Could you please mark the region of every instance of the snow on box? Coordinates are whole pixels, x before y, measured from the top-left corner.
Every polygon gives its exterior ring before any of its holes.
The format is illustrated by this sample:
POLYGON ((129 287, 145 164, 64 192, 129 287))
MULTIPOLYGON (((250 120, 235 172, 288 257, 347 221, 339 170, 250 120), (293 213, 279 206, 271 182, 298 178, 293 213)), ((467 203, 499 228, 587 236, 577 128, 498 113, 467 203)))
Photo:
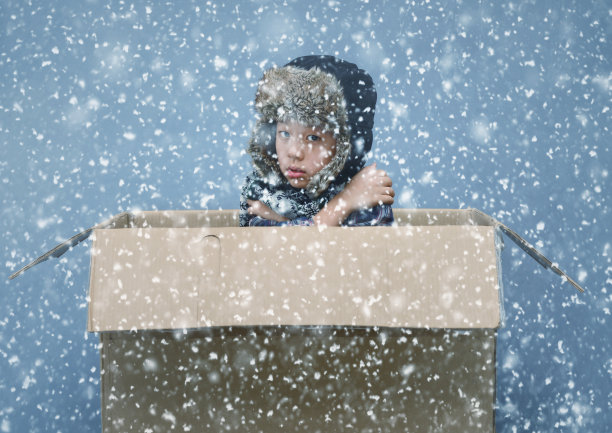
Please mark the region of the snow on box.
POLYGON ((105 433, 136 429, 144 431, 281 431, 458 431, 489 432, 494 430, 496 331, 502 321, 499 251, 502 231, 541 264, 562 275, 580 291, 580 286, 509 228, 478 210, 394 210, 397 224, 391 227, 318 228, 314 227, 238 228, 237 211, 158 211, 120 214, 69 239, 11 276, 13 277, 50 257, 57 257, 92 234, 88 331, 101 333, 102 426, 105 433))

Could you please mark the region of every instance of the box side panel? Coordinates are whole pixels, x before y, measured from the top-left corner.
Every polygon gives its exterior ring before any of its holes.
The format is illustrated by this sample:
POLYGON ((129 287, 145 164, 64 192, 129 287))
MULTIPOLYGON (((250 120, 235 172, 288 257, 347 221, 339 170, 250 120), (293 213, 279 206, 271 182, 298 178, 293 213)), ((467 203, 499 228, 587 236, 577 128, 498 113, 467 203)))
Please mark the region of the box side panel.
POLYGON ((171 335, 153 331, 116 334, 105 346, 113 371, 110 382, 102 382, 111 392, 104 392, 104 432, 143 431, 164 432, 176 429, 206 432, 294 431, 299 432, 329 431, 442 432, 490 432, 494 424, 495 372, 495 330, 454 331, 450 330, 364 330, 329 328, 310 329, 284 328, 252 329, 239 328, 171 335))
POLYGON ((398 230, 393 238, 388 241, 386 260, 391 281, 386 310, 380 312, 388 317, 403 317, 404 323, 399 322, 396 326, 445 328, 497 328, 499 321, 499 295, 497 273, 497 252, 495 248, 495 231, 493 227, 475 226, 437 226, 433 227, 414 227, 409 230, 398 230))
POLYGON ((158 230, 154 232, 149 229, 97 230, 92 248, 90 287, 90 312, 89 331, 98 331, 123 329, 180 328, 197 326, 198 289, 205 273, 206 245, 203 236, 197 236, 192 232, 181 229, 158 230))
POLYGON ((284 229, 276 236, 266 229, 252 230, 242 237, 238 248, 223 247, 221 273, 223 277, 219 286, 206 288, 203 295, 208 302, 201 311, 202 326, 259 325, 336 325, 459 328, 481 327, 497 328, 499 320, 496 255, 493 228, 472 226, 439 226, 435 227, 374 227, 366 229, 338 229, 319 232, 284 229))
POLYGON ((269 229, 224 231, 221 240, 221 284, 202 287, 201 292, 200 326, 263 325, 359 325, 384 324, 377 321, 381 319, 374 301, 381 303, 380 293, 388 293, 392 285, 384 259, 386 246, 384 240, 393 235, 393 231, 363 230, 358 235, 349 230, 328 230, 320 231, 297 227, 278 230, 269 229))
POLYGON ((435 226, 431 227, 383 227, 316 230, 300 228, 246 230, 239 228, 166 229, 131 229, 98 231, 92 253, 91 304, 91 330, 196 328, 201 326, 320 325, 377 326, 452 328, 497 328, 499 321, 497 266, 493 227, 473 226, 435 226))

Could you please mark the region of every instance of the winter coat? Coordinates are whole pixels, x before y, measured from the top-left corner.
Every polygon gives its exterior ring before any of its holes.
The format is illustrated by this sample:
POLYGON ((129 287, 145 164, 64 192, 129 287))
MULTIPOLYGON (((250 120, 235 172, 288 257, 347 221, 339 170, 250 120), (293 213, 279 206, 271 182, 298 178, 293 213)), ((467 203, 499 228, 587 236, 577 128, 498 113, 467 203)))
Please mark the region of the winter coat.
MULTIPOLYGON (((242 189, 240 207, 240 226, 269 225, 312 225, 314 216, 339 192, 343 189, 347 182, 365 166, 366 154, 372 149, 374 114, 377 95, 371 77, 352 63, 329 56, 305 56, 297 58, 280 68, 273 68, 265 72, 259 84, 255 101, 255 108, 259 115, 249 142, 248 151, 252 158, 254 169, 247 177, 242 189), (275 139, 277 122, 295 121, 329 131, 333 131, 336 142, 336 152, 331 161, 312 178, 305 189, 293 188, 282 174, 276 159, 275 139), (287 217, 290 221, 279 223, 248 214, 247 199, 259 200, 279 214, 287 217)), ((341 225, 389 225, 394 221, 390 205, 381 205, 374 208, 353 212, 341 225)))

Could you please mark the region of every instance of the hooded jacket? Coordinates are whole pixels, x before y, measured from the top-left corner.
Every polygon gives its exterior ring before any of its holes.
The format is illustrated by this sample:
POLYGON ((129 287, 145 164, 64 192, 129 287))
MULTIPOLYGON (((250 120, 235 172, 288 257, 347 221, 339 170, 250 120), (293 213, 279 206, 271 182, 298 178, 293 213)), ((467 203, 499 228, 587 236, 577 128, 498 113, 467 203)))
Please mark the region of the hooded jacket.
MULTIPOLYGON (((254 127, 247 149, 252 158, 254 170, 247 178, 242 191, 240 225, 311 225, 313 216, 332 198, 341 191, 346 183, 364 167, 366 155, 372 147, 375 106, 377 97, 373 81, 369 74, 352 63, 330 56, 313 55, 296 58, 284 66, 267 70, 259 83, 255 99, 255 108, 259 116, 254 127), (336 152, 331 161, 312 178, 305 189, 294 189, 281 173, 276 157, 275 139, 277 122, 297 121, 333 133, 336 143, 336 152), (246 199, 262 201, 276 212, 289 218, 289 222, 279 223, 248 215, 246 199)), ((370 210, 354 212, 342 225, 378 225, 390 223, 393 219, 390 206, 377 206, 370 210)))

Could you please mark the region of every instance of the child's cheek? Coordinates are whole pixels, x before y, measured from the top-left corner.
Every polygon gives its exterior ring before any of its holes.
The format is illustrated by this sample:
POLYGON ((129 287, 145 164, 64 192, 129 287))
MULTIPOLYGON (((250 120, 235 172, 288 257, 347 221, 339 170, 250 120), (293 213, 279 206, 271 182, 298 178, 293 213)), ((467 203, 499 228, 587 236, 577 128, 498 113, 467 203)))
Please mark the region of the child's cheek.
POLYGON ((332 160, 335 153, 334 154, 333 150, 327 149, 325 153, 325 165, 326 165, 332 160))
POLYGON ((316 166, 319 168, 321 168, 326 165, 327 160, 329 155, 327 151, 325 150, 321 150, 318 155, 317 160, 316 166))

